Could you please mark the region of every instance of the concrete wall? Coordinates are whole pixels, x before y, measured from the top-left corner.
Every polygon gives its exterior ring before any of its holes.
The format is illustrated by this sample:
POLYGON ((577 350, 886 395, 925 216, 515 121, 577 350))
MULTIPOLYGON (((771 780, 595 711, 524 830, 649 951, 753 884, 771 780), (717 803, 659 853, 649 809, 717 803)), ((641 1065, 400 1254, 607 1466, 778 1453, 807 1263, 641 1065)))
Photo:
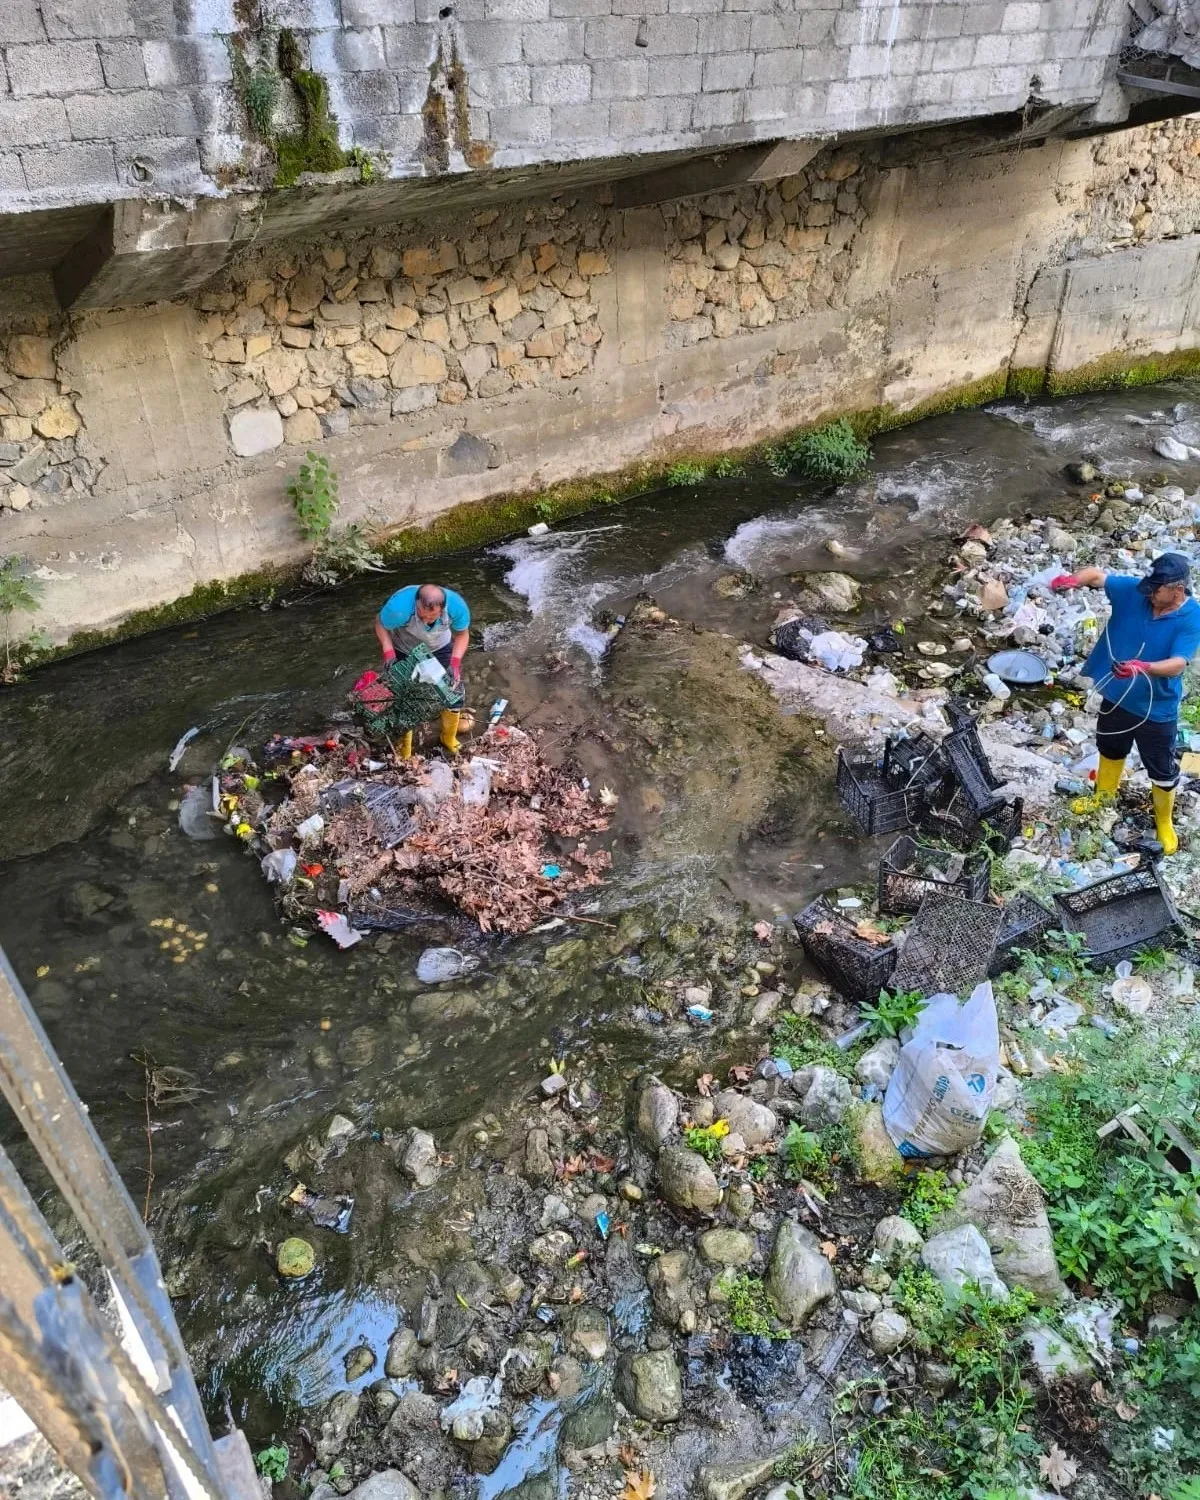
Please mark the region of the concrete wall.
POLYGON ((1088 105, 1098 100, 1128 25, 1125 0, 505 0, 4 0, 0 7, 0 214, 134 198, 219 195, 275 180, 271 138, 299 127, 298 95, 276 69, 278 30, 294 28, 305 66, 325 78, 341 146, 369 153, 375 175, 386 178, 677 151, 767 139, 804 139, 1000 114, 1035 105, 1088 105), (254 129, 248 114, 246 79, 260 69, 277 92, 269 126, 254 129))
POLYGON ((131 613, 305 554, 283 486, 309 444, 327 454, 342 478, 343 516, 386 532, 424 524, 456 504, 616 471, 633 460, 749 443, 829 414, 888 405, 901 411, 983 380, 1002 384, 1010 368, 1060 378, 1113 354, 1120 360, 1200 346, 1200 122, 1192 119, 1088 141, 1051 142, 1024 151, 887 168, 869 154, 823 153, 800 175, 663 207, 619 211, 596 196, 247 252, 199 296, 153 307, 62 315, 31 280, 0 295, 0 413, 0 553, 28 553, 48 586, 39 623, 63 641, 76 631, 113 628, 131 613))

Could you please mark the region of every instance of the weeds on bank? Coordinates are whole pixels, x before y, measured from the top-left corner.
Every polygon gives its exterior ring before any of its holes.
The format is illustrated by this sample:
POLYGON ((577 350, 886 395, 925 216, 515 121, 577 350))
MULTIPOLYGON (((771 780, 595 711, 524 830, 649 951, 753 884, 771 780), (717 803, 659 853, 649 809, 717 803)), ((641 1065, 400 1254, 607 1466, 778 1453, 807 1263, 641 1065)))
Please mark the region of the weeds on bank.
POLYGON ((772 1033, 772 1055, 788 1062, 795 1070, 818 1064, 839 1069, 845 1065, 847 1054, 840 1053, 834 1044, 828 1041, 810 1018, 787 1014, 779 1021, 772 1033))
POLYGON ((17 612, 34 613, 39 609, 45 585, 35 576, 32 564, 23 556, 11 554, 0 558, 0 615, 3 619, 4 639, 4 660, 0 678, 5 683, 15 682, 20 674, 20 661, 46 648, 50 640, 40 629, 22 641, 14 641, 13 618, 17 612))
POLYGON ((937 1169, 929 1169, 918 1173, 906 1198, 902 1210, 904 1217, 908 1218, 923 1235, 927 1235, 935 1220, 954 1205, 960 1191, 950 1183, 946 1173, 937 1169))
POLYGON ((1200 1500, 1200 1432, 1196 1429, 1195 1414, 1200 1397, 1200 1314, 1194 1309, 1174 1328, 1146 1342, 1128 1368, 1128 1397, 1140 1408, 1132 1421, 1113 1423, 1107 1434, 1115 1469, 1135 1493, 1164 1495, 1170 1500, 1200 1500))
POLYGON ((722 1140, 729 1132, 729 1124, 723 1120, 719 1120, 708 1126, 691 1126, 684 1130, 684 1142, 687 1148, 697 1153, 711 1166, 719 1166, 723 1157, 722 1140))
POLYGON ((1022 1378, 1021 1345, 1015 1335, 1035 1304, 1031 1295, 1019 1290, 1003 1301, 990 1301, 969 1285, 953 1305, 926 1270, 909 1267, 898 1276, 893 1288, 897 1305, 911 1321, 917 1346, 950 1366, 954 1389, 935 1400, 896 1392, 894 1403, 878 1381, 855 1382, 843 1390, 834 1406, 839 1439, 835 1491, 858 1500, 989 1500, 1014 1492, 1028 1477, 1025 1466, 1040 1450, 1029 1428, 1032 1398, 1022 1378))
POLYGON ((322 587, 332 587, 348 578, 370 571, 384 571, 384 560, 361 525, 354 523, 335 532, 332 526, 340 505, 338 478, 325 456, 309 451, 297 474, 288 480, 286 488, 293 505, 301 535, 313 545, 313 553, 302 574, 306 581, 322 587))
POLYGON ((739 1273, 727 1282, 726 1299, 730 1324, 737 1331, 755 1336, 786 1339, 789 1334, 775 1325, 764 1285, 761 1279, 745 1273, 739 1273))
POLYGON ((765 455, 767 465, 777 477, 798 475, 827 483, 841 483, 861 475, 869 465, 871 454, 870 446, 858 437, 849 421, 843 418, 816 430, 798 435, 766 448, 765 455))
POLYGON ((870 1023, 872 1039, 898 1038, 901 1032, 914 1027, 921 1011, 925 1008, 927 1001, 920 991, 900 992, 893 994, 882 990, 875 1004, 861 1006, 861 1019, 870 1023))

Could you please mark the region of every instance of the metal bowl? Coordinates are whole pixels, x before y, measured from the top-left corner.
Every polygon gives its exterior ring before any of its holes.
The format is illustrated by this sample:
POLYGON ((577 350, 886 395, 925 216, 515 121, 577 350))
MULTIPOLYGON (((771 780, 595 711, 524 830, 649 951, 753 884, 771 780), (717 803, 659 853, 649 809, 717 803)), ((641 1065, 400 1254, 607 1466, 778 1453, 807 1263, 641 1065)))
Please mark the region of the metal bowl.
POLYGON ((993 654, 988 661, 988 669, 1009 686, 1028 687, 1038 685, 1047 681, 1051 672, 1044 659, 1032 651, 1023 649, 1008 649, 993 654))

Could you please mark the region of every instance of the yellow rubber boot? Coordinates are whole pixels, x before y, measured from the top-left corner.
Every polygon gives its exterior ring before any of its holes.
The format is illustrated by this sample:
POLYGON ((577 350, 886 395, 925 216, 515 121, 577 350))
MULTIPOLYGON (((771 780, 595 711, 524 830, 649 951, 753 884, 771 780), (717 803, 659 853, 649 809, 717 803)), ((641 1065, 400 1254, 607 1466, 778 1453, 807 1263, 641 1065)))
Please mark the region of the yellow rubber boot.
POLYGON ((1173 813, 1176 795, 1174 787, 1169 789, 1152 785, 1152 800, 1157 836, 1165 855, 1174 855, 1178 849, 1178 838, 1173 825, 1173 813))
POLYGON ((440 737, 442 746, 452 755, 459 753, 461 747, 457 738, 457 731, 460 719, 460 712, 455 710, 442 710, 440 722, 441 730, 440 737))
POLYGON ((413 737, 413 730, 406 731, 402 738, 399 750, 399 759, 406 760, 412 757, 413 737))
POLYGON ((1112 802, 1115 797, 1126 764, 1125 759, 1115 760, 1100 756, 1093 794, 1075 799, 1071 804, 1071 810, 1078 815, 1084 815, 1095 811, 1112 802))

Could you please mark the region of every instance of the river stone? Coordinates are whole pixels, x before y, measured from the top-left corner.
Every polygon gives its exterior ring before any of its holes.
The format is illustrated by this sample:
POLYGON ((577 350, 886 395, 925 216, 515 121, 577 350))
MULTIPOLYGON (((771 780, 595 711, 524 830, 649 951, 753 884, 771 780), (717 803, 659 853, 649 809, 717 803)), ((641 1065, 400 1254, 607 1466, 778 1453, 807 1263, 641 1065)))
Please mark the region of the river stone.
POLYGON ((880 1186, 892 1186, 901 1175, 903 1164, 899 1154, 884 1124, 881 1104, 875 1103, 851 1111, 848 1116, 855 1139, 855 1154, 860 1176, 864 1180, 880 1186))
POLYGON ((360 1396, 355 1392, 343 1391, 337 1393, 329 1402, 322 1415, 320 1431, 315 1447, 317 1463, 325 1467, 340 1454, 346 1444, 352 1426, 360 1408, 360 1396))
POLYGON ((891 1310, 881 1310, 873 1316, 866 1330, 867 1339, 874 1351, 882 1356, 892 1353, 903 1343, 909 1332, 909 1325, 903 1316, 891 1310))
POLYGON ((773 1454, 745 1463, 708 1466, 700 1469, 698 1477, 699 1489, 706 1500, 739 1500, 765 1482, 772 1474, 779 1455, 773 1454))
POLYGON ((419 1490, 404 1473, 397 1469, 387 1469, 372 1474, 351 1491, 346 1500, 420 1500, 419 1490))
POLYGON ((675 1207, 710 1212, 716 1208, 721 1198, 721 1191, 716 1178, 708 1164, 699 1154, 679 1146, 665 1148, 659 1156, 658 1171, 664 1197, 675 1207))
POLYGON ((874 1292, 862 1290, 853 1290, 842 1293, 842 1300, 845 1307, 860 1317, 871 1317, 882 1309, 882 1301, 880 1296, 874 1292))
POLYGON ((438 1324, 438 1342, 441 1347, 453 1348, 467 1338, 479 1320, 479 1308, 491 1300, 493 1282, 485 1269, 477 1261, 465 1260, 451 1266, 442 1279, 442 1295, 438 1324))
POLYGON ((1170 435, 1165 435, 1154 444, 1153 451, 1159 456, 1171 462, 1182 463, 1188 461, 1188 450, 1185 444, 1170 435))
POLYGON ((348 1382, 354 1382, 374 1368, 376 1361, 375 1354, 369 1345, 363 1344, 355 1347, 348 1351, 344 1359, 345 1376, 348 1382))
POLYGON ((910 1221, 900 1215, 892 1215, 881 1220, 876 1226, 873 1237, 873 1246, 875 1254, 890 1271, 916 1260, 920 1255, 925 1243, 921 1234, 910 1221))
POLYGON ((652 1296, 656 1313, 666 1324, 677 1326, 686 1313, 693 1310, 693 1290, 689 1280, 691 1257, 687 1250, 675 1250, 658 1257, 652 1262, 646 1277, 652 1296))
POLYGON ((991 1299, 1002 1300, 1008 1296, 1008 1288, 995 1271, 990 1250, 985 1239, 973 1224, 966 1225, 940 1233, 927 1241, 921 1253, 922 1262, 948 1294, 954 1295, 969 1282, 977 1283, 982 1293, 991 1299))
POLYGON ((717 1117, 726 1119, 730 1127, 730 1133, 740 1135, 748 1148, 767 1143, 774 1135, 779 1126, 777 1118, 772 1110, 745 1095, 732 1090, 724 1090, 716 1095, 714 1102, 717 1117))
POLYGON ((412 1373, 419 1349, 416 1333, 411 1329, 406 1327, 398 1330, 389 1341, 384 1367, 385 1375, 393 1379, 404 1379, 412 1373))
POLYGON ((784 1219, 779 1225, 765 1281, 767 1294, 780 1320, 792 1328, 802 1327, 819 1304, 837 1295, 837 1283, 830 1263, 821 1252, 819 1242, 811 1232, 789 1219, 784 1219))
POLYGON ((678 1122, 679 1104, 675 1094, 655 1076, 646 1076, 639 1084, 635 1095, 633 1115, 633 1132, 638 1142, 651 1152, 657 1152, 675 1131, 678 1122))
POLYGON ((727 1228, 715 1228, 700 1235, 699 1246, 702 1254, 706 1260, 715 1265, 741 1266, 750 1263, 756 1251, 755 1241, 747 1234, 739 1230, 727 1228))
POLYGON ((1042 1191, 1022 1160, 1018 1143, 1012 1136, 1004 1136, 975 1181, 959 1195, 952 1208, 939 1218, 938 1228, 973 1224, 987 1240, 996 1270, 1009 1284, 1027 1288, 1042 1304, 1060 1301, 1067 1291, 1058 1269, 1042 1191))
POLYGON ((1095 1371, 1090 1361, 1066 1342, 1057 1331, 1037 1321, 1032 1321, 1023 1329, 1022 1340, 1040 1380, 1046 1385, 1052 1385, 1056 1380, 1067 1379, 1093 1378, 1095 1371))
POLYGON ((555 1173, 555 1165, 549 1149, 548 1133, 543 1128, 534 1128, 527 1134, 525 1156, 525 1175, 535 1182, 553 1181, 555 1173))
POLYGON ((513 1424, 511 1416, 507 1412, 492 1409, 481 1414, 480 1434, 469 1446, 469 1462, 474 1473, 489 1474, 495 1470, 513 1437, 513 1424))
POLYGON ((851 1102, 852 1095, 850 1083, 829 1066, 809 1065, 792 1076, 791 1087, 801 1099, 800 1120, 809 1129, 818 1130, 841 1122, 851 1102))
POLYGON ((413 1129, 401 1160, 401 1168, 419 1188, 430 1188, 437 1180, 439 1173, 437 1161, 437 1149, 433 1138, 428 1132, 413 1129))
POLYGON ((572 1250, 574 1242, 570 1234, 562 1230, 553 1230, 534 1239, 528 1247, 529 1258, 536 1263, 551 1268, 560 1265, 572 1250))
POLYGON ((583 1306, 576 1309, 570 1321, 570 1330, 568 1338, 568 1348, 574 1353, 590 1361, 599 1362, 605 1357, 609 1345, 607 1316, 598 1308, 583 1306))
POLYGON ((835 572, 818 572, 796 575, 792 581, 800 586, 794 602, 804 612, 839 614, 853 613, 861 604, 861 588, 858 582, 847 574, 835 572))
POLYGON ((616 1405, 608 1394, 600 1394, 582 1402, 567 1414, 563 1421, 559 1437, 559 1446, 561 1450, 587 1451, 607 1441, 615 1429, 617 1418, 616 1405))
POLYGON ((875 1085, 882 1090, 886 1088, 897 1065, 900 1051, 900 1042, 895 1038, 883 1038, 878 1041, 861 1056, 855 1065, 855 1074, 862 1083, 875 1085))
POLYGON ((617 1369, 617 1392, 624 1405, 639 1418, 655 1423, 676 1421, 682 1412, 682 1384, 679 1370, 671 1351, 667 1349, 623 1356, 617 1369))
POLYGON ((311 1244, 300 1237, 292 1237, 284 1240, 278 1248, 276 1265, 280 1274, 289 1278, 299 1279, 308 1275, 313 1269, 315 1262, 315 1253, 311 1244))

